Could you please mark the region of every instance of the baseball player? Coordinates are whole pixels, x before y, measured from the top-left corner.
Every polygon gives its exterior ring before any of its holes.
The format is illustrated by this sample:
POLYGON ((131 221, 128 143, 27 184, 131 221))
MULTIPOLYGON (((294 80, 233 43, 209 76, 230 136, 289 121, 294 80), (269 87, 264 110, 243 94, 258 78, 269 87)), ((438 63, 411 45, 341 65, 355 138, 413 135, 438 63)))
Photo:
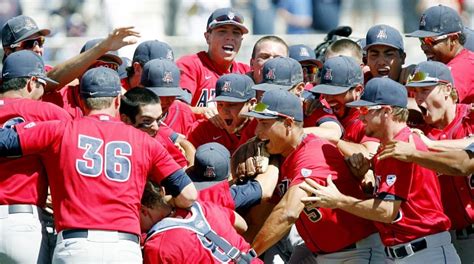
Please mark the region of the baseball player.
MULTIPOLYGON (((393 159, 378 160, 377 155, 370 161, 361 154, 355 154, 350 159, 352 170, 367 170, 372 165, 376 177, 375 196, 370 199, 363 199, 352 197, 343 191, 339 192, 337 184, 333 183, 330 176, 325 184, 306 181, 311 187, 305 189, 316 196, 306 197, 303 201, 313 201, 312 205, 325 208, 335 208, 373 221, 378 229, 384 245, 388 262, 399 263, 461 263, 451 242, 451 238, 449 234, 450 220, 444 213, 440 197, 440 187, 435 173, 415 164, 406 163, 393 159)), ((408 115, 407 104, 407 91, 404 86, 388 78, 374 78, 367 83, 364 93, 360 100, 349 103, 349 107, 359 107, 362 119, 366 125, 366 135, 380 139, 382 146, 392 140, 408 141, 410 139, 416 144, 416 148, 423 151, 428 150, 417 135, 412 133, 406 125, 406 120, 408 115)))
POLYGON ((251 71, 247 73, 253 80, 257 84, 263 82, 263 75, 262 71, 264 63, 270 59, 278 57, 288 57, 288 46, 284 40, 277 36, 269 35, 271 36, 265 36, 256 41, 253 48, 251 57, 250 62, 251 71))
POLYGON ((321 94, 331 107, 335 116, 337 116, 338 120, 344 129, 344 133, 341 139, 332 140, 345 156, 349 156, 355 153, 361 152, 366 154, 375 153, 378 146, 377 140, 365 136, 365 126, 359 118, 359 113, 354 109, 346 107, 346 103, 359 99, 364 90, 363 83, 363 74, 359 64, 351 57, 340 56, 327 59, 324 64, 321 73, 321 83, 313 88, 311 92, 317 94, 321 94))
POLYGON ((471 73, 473 69, 474 53, 463 47, 466 39, 463 30, 463 26, 461 18, 455 9, 445 6, 439 5, 431 7, 424 11, 420 19, 419 29, 406 35, 408 37, 416 37, 420 39, 421 44, 421 48, 425 54, 428 60, 438 61, 446 64, 450 67, 454 80, 460 103, 470 103, 474 102, 474 93, 472 89, 474 82, 474 77, 471 73))
MULTIPOLYGON (((285 57, 278 57, 269 60, 264 64, 263 71, 263 81, 252 88, 256 90, 257 100, 259 100, 264 92, 274 88, 287 90, 299 97, 303 97, 305 85, 303 77, 303 70, 301 64, 294 59, 285 57)), ((331 110, 315 97, 310 105, 312 106, 305 109, 305 114, 304 125, 306 133, 312 133, 325 138, 333 138, 337 139, 341 137, 342 133, 342 129, 335 116, 333 115, 331 110)))
POLYGON ((291 225, 295 223, 299 233, 310 250, 319 256, 309 255, 309 261, 321 263, 341 263, 350 259, 355 261, 367 263, 372 261, 376 263, 383 259, 383 255, 380 240, 375 228, 371 222, 339 210, 322 209, 312 206, 304 206, 300 199, 308 195, 299 188, 305 178, 311 178, 323 183, 330 174, 337 178, 338 184, 344 191, 363 198, 363 193, 357 188, 358 184, 344 163, 344 159, 336 147, 329 142, 312 134, 305 135, 302 127, 303 115, 299 98, 285 90, 276 89, 265 92, 261 105, 245 115, 257 118, 258 122, 256 133, 258 137, 266 142, 266 149, 271 154, 280 154, 284 157, 284 161, 280 166, 280 177, 277 191, 282 200, 275 207, 251 245, 259 255, 282 238, 290 229, 291 225))
MULTIPOLYGON (((44 221, 46 216, 44 210, 47 196, 48 182, 46 172, 40 159, 35 156, 27 156, 16 159, 0 159, 0 263, 50 263, 52 250, 48 245, 44 221)), ((0 89, 0 126, 5 129, 23 122, 57 120, 67 121, 71 119, 67 112, 52 104, 38 101, 41 97, 47 82, 54 82, 45 75, 43 59, 34 52, 27 50, 22 50, 9 55, 4 62, 2 70, 3 83, 0 89)))
POLYGON ((206 143, 213 142, 217 142, 223 145, 232 153, 242 144, 255 135, 255 127, 256 123, 252 122, 250 118, 243 117, 242 114, 249 111, 256 102, 255 91, 251 88, 254 84, 252 80, 247 75, 241 74, 225 74, 218 79, 216 86, 216 97, 212 100, 217 102, 217 109, 220 117, 224 120, 225 124, 224 129, 220 129, 214 126, 210 120, 200 120, 196 122, 188 135, 188 139, 196 148, 206 143))
POLYGON ((152 139, 148 135, 129 126, 116 119, 120 102, 120 79, 114 70, 103 67, 88 70, 81 79, 80 94, 86 117, 67 122, 52 121, 39 123, 29 122, 22 126, 16 126, 15 129, 3 130, 1 155, 39 154, 47 170, 52 193, 58 239, 53 257, 53 263, 83 262, 88 263, 107 263, 112 262, 141 263, 142 259, 139 244, 139 203, 147 178, 160 183, 174 198, 175 205, 179 207, 188 207, 196 200, 197 193, 189 178, 158 142, 152 139))
POLYGON ((159 98, 150 90, 136 87, 129 90, 122 96, 119 112, 122 121, 144 131, 161 143, 182 169, 192 165, 194 161, 194 156, 195 150, 191 143, 188 142, 174 131, 168 127, 160 124, 160 119, 162 115, 159 98), (180 149, 181 147, 187 155, 193 155, 189 162, 180 149))
MULTIPOLYGON (((433 140, 458 139, 468 137, 474 133, 474 124, 473 120, 474 116, 470 105, 462 104, 456 104, 457 96, 452 75, 449 68, 445 64, 434 61, 429 61, 418 64, 413 75, 408 80, 406 85, 409 89, 414 91, 417 104, 424 114, 425 126, 421 129, 427 137, 433 140)), ((471 177, 454 177, 446 175, 440 175, 438 178, 440 182, 441 190, 441 196, 446 215, 450 218, 452 225, 452 241, 463 263, 467 263, 474 262, 474 255, 471 249, 474 248, 474 207, 474 186, 471 177)))
POLYGON ((303 69, 303 80, 305 84, 305 90, 309 90, 318 83, 318 70, 322 67, 323 63, 316 59, 316 54, 315 56, 314 50, 307 46, 302 44, 294 45, 289 47, 289 57, 294 59, 298 61, 301 65, 303 69))
POLYGON ((257 258, 247 242, 237 233, 246 230, 246 223, 239 215, 230 209, 208 201, 199 200, 188 210, 174 208, 164 201, 164 194, 160 187, 148 182, 142 200, 142 206, 140 210, 142 230, 148 233, 143 250, 144 254, 144 263, 264 263, 257 258), (178 220, 175 218, 185 218, 178 220))
POLYGON ((183 94, 183 90, 179 87, 180 79, 180 73, 179 69, 174 62, 165 60, 154 59, 146 63, 144 68, 143 68, 140 82, 140 86, 147 87, 153 91, 158 96, 159 96, 162 109, 162 122, 179 134, 187 135, 191 129, 193 124, 196 120, 195 116, 190 106, 180 101, 174 99, 183 94))
POLYGON ((202 51, 196 54, 184 56, 176 62, 181 71, 181 75, 180 86, 189 91, 192 95, 191 106, 196 107, 192 110, 197 114, 202 115, 207 119, 211 119, 217 127, 224 128, 223 120, 218 117, 215 105, 208 105, 208 101, 215 97, 215 93, 216 81, 221 75, 231 73, 239 73, 244 74, 250 70, 249 66, 235 61, 235 58, 240 49, 243 35, 249 32, 244 23, 244 17, 238 12, 230 8, 222 8, 214 11, 208 19, 206 31, 204 36, 209 47, 207 51, 202 51))

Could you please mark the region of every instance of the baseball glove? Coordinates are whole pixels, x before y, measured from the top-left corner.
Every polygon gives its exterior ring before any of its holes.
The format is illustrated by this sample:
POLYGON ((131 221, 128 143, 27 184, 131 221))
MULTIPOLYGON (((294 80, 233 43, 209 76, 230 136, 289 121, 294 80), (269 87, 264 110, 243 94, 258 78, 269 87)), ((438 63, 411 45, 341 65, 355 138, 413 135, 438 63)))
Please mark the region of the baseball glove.
POLYGON ((248 177, 253 177, 257 175, 266 171, 268 167, 270 154, 266 151, 265 142, 260 140, 256 137, 249 140, 244 144, 239 147, 233 154, 231 160, 231 171, 234 179, 238 179, 248 177))

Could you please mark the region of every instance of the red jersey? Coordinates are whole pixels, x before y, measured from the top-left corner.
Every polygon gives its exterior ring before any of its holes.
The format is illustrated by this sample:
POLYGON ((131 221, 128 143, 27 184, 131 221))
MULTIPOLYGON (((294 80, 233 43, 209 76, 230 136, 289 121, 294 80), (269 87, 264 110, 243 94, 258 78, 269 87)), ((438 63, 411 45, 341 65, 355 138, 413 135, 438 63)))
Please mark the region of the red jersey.
POLYGON ((186 158, 183 154, 178 148, 172 141, 171 137, 176 134, 173 130, 168 127, 164 126, 160 126, 158 132, 155 136, 155 139, 161 143, 175 161, 179 164, 181 168, 186 168, 188 165, 186 158))
POLYGON ((176 99, 170 106, 163 121, 165 124, 176 132, 181 134, 185 136, 188 134, 191 129, 193 124, 196 120, 195 116, 190 106, 176 99))
POLYGON ((30 122, 17 128, 23 154, 40 154, 47 171, 53 199, 53 207, 55 214, 55 225, 58 232, 67 229, 88 229, 111 230, 140 234, 139 219, 140 202, 148 176, 155 182, 159 183, 166 177, 180 169, 178 165, 158 142, 145 133, 125 124, 118 119, 105 115, 93 115, 66 122, 46 122, 38 123, 30 122))
POLYGON ((459 54, 450 61, 447 64, 451 71, 454 82, 454 86, 457 91, 460 103, 464 103, 466 104, 470 103, 474 103, 474 76, 472 73, 474 70, 474 52, 470 51, 467 49, 463 49, 459 54))
MULTIPOLYGON (((322 185, 326 185, 326 180, 329 175, 332 175, 332 179, 342 193, 360 198, 366 197, 358 186, 357 180, 353 177, 345 163, 343 156, 335 146, 328 141, 311 134, 308 134, 300 144, 285 160, 281 166, 281 172, 278 187, 282 194, 286 192, 286 187, 291 187, 302 183, 306 178, 310 178, 322 185)), ((319 208, 307 205, 296 222, 296 226, 307 247, 313 252, 326 253, 336 252, 376 232, 377 230, 371 221, 356 216, 339 209, 319 208)))
MULTIPOLYGON (((440 175, 438 178, 440 183, 442 199, 445 212, 451 220, 453 229, 462 229, 474 223, 474 187, 471 183, 472 179, 469 177, 440 175)), ((451 139, 461 139, 474 134, 474 114, 471 110, 471 105, 459 104, 456 107, 456 115, 453 121, 443 129, 438 129, 430 126, 426 126, 423 131, 428 137, 434 140, 451 139)))
MULTIPOLYGON (((143 252, 144 263, 152 263, 154 264, 161 263, 223 263, 212 255, 212 250, 208 248, 200 241, 195 232, 184 228, 176 228, 158 233, 151 237, 144 245, 143 252)), ((239 235, 233 226, 235 221, 235 216, 233 211, 227 208, 205 201, 199 201, 204 214, 209 224, 214 231, 232 245, 243 252, 248 252, 251 246, 245 241, 243 237, 239 235)), ((185 218, 190 217, 190 212, 178 208, 176 214, 185 218)), ((256 258, 250 263, 263 263, 260 259, 256 258)))
POLYGON ((181 73, 180 80, 180 86, 190 91, 193 96, 191 102, 191 106, 202 107, 206 107, 209 100, 215 97, 215 86, 218 78, 222 75, 230 73, 237 73, 244 74, 250 70, 250 67, 246 64, 233 61, 230 70, 223 70, 210 59, 206 51, 201 51, 199 53, 182 57, 176 62, 177 65, 180 69, 181 73))
POLYGON ((53 91, 54 92, 45 93, 42 98, 42 101, 49 102, 54 104, 66 110, 73 118, 82 117, 83 115, 79 102, 80 98, 79 89, 79 85, 74 86, 66 86, 59 90, 53 91))
MULTIPOLYGON (((0 158, 0 205, 15 204, 29 204, 36 205, 41 208, 45 207, 48 183, 45 169, 39 157, 35 156, 26 156, 14 159, 8 158, 0 158)), ((4 128, 13 126, 23 122, 56 120, 71 120, 69 114, 62 109, 52 104, 23 98, 4 98, 0 100, 0 127, 4 128)))
POLYGON ((343 140, 350 142, 357 143, 363 143, 369 141, 374 141, 378 142, 378 140, 374 138, 367 137, 365 134, 365 126, 359 118, 359 111, 355 108, 350 108, 349 112, 346 117, 341 120, 339 120, 344 130, 343 136, 343 140))
MULTIPOLYGON (((392 246, 408 242, 418 238, 445 231, 450 228, 450 220, 443 212, 443 208, 440 197, 440 186, 436 175, 433 171, 420 166, 414 163, 407 163, 391 158, 379 161, 376 156, 373 160, 374 162, 374 172, 376 180, 376 196, 380 197, 387 194, 395 196, 401 200, 399 215, 395 221, 390 223, 375 222, 380 234, 382 241, 385 246, 392 246)), ((394 140, 408 142, 409 136, 412 135, 417 149, 423 151, 428 150, 417 135, 411 132, 409 128, 405 126, 394 138, 394 140)))
POLYGON ((235 203, 230 192, 230 187, 229 182, 225 180, 225 181, 220 182, 199 191, 199 201, 207 201, 230 209, 235 211, 235 203))
POLYGON ((188 135, 188 140, 197 148, 202 145, 208 143, 212 142, 216 142, 221 144, 227 148, 231 154, 241 145, 254 136, 255 136, 256 121, 249 120, 247 124, 241 129, 240 135, 234 134, 230 134, 224 129, 220 129, 216 127, 208 120, 197 120, 194 125, 192 129, 188 135))

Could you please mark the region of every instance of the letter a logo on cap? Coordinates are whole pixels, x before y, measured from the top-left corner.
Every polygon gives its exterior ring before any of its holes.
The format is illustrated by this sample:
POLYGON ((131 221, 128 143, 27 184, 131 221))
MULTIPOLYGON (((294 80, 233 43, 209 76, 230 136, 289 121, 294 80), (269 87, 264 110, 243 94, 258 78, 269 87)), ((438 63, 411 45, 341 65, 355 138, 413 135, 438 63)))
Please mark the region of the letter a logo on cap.
POLYGON ((229 81, 225 81, 223 86, 222 89, 223 92, 231 92, 231 82, 229 81))
POLYGON ((420 22, 420 26, 423 26, 423 28, 426 24, 426 14, 423 14, 421 17, 420 22))
POLYGON ((327 80, 332 80, 333 78, 332 73, 332 69, 329 68, 328 67, 324 76, 324 79, 327 80))
POLYGON ((275 70, 274 68, 270 68, 266 75, 266 79, 269 80, 274 80, 275 78, 275 70))
POLYGON ((304 55, 304 57, 308 57, 310 56, 308 50, 306 48, 302 47, 300 49, 300 53, 299 55, 303 57, 304 55))
POLYGON ((215 172, 215 168, 212 166, 207 166, 205 172, 204 171, 204 176, 208 178, 215 178, 216 176, 215 172))
POLYGON ((385 31, 385 29, 381 29, 378 33, 376 37, 378 39, 387 39, 386 29, 385 31))
POLYGON ((233 20, 235 16, 236 15, 232 12, 229 12, 227 16, 228 16, 229 20, 233 20))
POLYGON ((173 80, 172 73, 168 71, 165 71, 164 74, 163 79, 162 77, 163 82, 168 84, 173 82, 173 80))

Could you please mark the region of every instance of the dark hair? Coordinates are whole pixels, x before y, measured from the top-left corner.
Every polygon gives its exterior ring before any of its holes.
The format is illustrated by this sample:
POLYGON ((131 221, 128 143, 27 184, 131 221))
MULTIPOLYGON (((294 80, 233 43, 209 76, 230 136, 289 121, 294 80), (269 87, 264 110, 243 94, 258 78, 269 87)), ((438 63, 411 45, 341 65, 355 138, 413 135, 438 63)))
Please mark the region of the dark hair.
POLYGON ((13 79, 3 80, 2 86, 1 84, 0 87, 0 93, 3 93, 8 91, 19 90, 23 89, 27 83, 29 79, 30 78, 11 78, 13 79))
POLYGON ((142 196, 141 203, 143 205, 149 208, 156 208, 154 207, 160 204, 166 204, 165 200, 164 202, 164 197, 162 193, 159 185, 154 183, 150 181, 147 181, 145 185, 144 192, 142 196))
POLYGON ((126 92, 122 97, 120 106, 119 110, 120 114, 124 114, 135 124, 135 118, 138 114, 141 106, 152 104, 159 104, 160 100, 158 96, 153 92, 145 88, 135 87, 126 92))
POLYGON ((269 41, 279 43, 285 46, 288 54, 288 52, 289 48, 287 44, 284 40, 277 36, 272 35, 268 35, 268 36, 261 37, 254 45, 251 58, 254 59, 255 59, 256 51, 257 46, 264 42, 269 41))
POLYGON ((466 41, 466 37, 465 33, 460 33, 459 36, 459 43, 462 45, 464 45, 466 41))

